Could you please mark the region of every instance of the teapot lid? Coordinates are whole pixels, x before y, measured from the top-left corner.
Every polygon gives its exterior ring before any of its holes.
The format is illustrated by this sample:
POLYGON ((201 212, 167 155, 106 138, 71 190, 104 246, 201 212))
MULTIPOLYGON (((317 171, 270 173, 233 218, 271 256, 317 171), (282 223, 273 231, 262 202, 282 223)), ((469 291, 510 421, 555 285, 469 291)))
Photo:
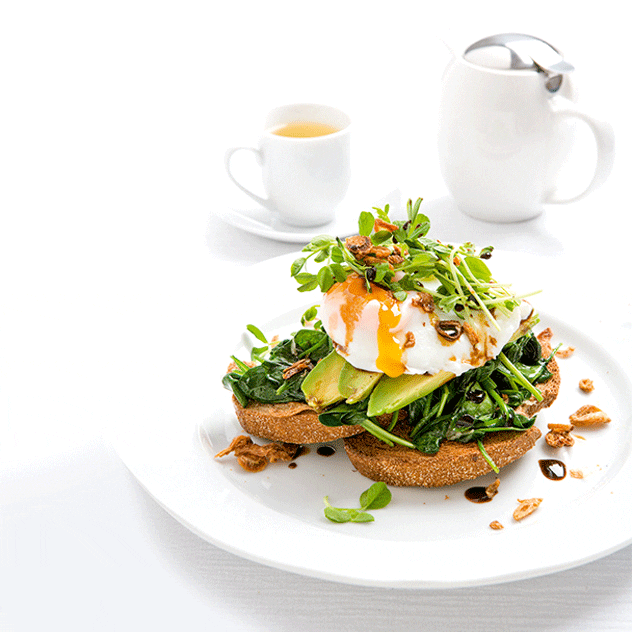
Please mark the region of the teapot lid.
POLYGON ((507 70, 535 70, 544 73, 547 77, 545 85, 550 92, 556 92, 561 86, 563 75, 574 70, 573 66, 564 60, 562 55, 556 48, 539 38, 529 35, 514 33, 505 33, 484 38, 469 46, 465 51, 463 56, 468 62, 489 68, 507 70))

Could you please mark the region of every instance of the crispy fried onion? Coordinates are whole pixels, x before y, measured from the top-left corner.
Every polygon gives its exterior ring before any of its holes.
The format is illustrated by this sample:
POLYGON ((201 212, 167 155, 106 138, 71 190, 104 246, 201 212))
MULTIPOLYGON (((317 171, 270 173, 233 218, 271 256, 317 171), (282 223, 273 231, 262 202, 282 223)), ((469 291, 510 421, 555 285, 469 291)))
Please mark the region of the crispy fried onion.
POLYGON ((405 341, 403 345, 403 348, 411 348, 415 346, 416 342, 415 337, 412 331, 408 331, 405 335, 405 341))
POLYGON ((518 499, 519 506, 513 513, 514 520, 519 521, 531 514, 538 508, 542 501, 542 498, 531 498, 522 500, 518 499))
POLYGON ((379 218, 376 218, 374 224, 374 231, 376 232, 384 230, 392 233, 397 230, 397 226, 391 223, 389 223, 379 218))
POLYGON ((310 369, 314 367, 311 362, 308 358, 302 358, 290 366, 283 370, 282 376, 284 380, 287 380, 306 369, 310 369))
POLYGON ((587 378, 586 378, 579 380, 579 388, 584 392, 589 393, 593 391, 594 389, 594 385, 593 381, 587 378))
POLYGON ((425 313, 431 313, 435 311, 435 305, 433 297, 429 293, 425 292, 419 292, 417 296, 412 298, 411 303, 414 307, 418 307, 422 309, 425 313))
POLYGON ((367 254, 371 249, 373 245, 369 237, 367 236, 356 235, 346 238, 345 243, 348 250, 357 258, 367 254))
POLYGON ((488 498, 491 499, 498 493, 499 483, 500 485, 500 479, 496 478, 494 482, 489 485, 485 488, 485 493, 488 498))
POLYGON ((550 446, 555 448, 570 447, 574 445, 574 439, 570 433, 574 430, 574 426, 572 424, 550 423, 548 425, 549 431, 545 437, 545 442, 550 446))
POLYGON ((439 335, 450 341, 457 341, 463 332, 463 327, 460 321, 456 320, 439 320, 434 325, 439 335))
POLYGON ((353 255, 355 259, 369 266, 381 263, 388 263, 391 267, 404 261, 401 255, 401 248, 397 245, 393 245, 393 249, 384 246, 374 245, 368 236, 357 235, 346 238, 345 245, 353 255))
POLYGON ((245 435, 241 435, 234 438, 228 448, 224 449, 214 456, 220 458, 228 455, 233 451, 240 466, 245 470, 249 472, 257 472, 261 471, 267 467, 268 463, 273 463, 277 461, 290 461, 295 458, 299 450, 299 445, 288 443, 271 443, 263 445, 258 445, 253 442, 251 438, 245 435))
POLYGON ((479 334, 473 326, 466 322, 462 324, 463 329, 467 336, 473 348, 477 348, 476 347, 481 341, 479 334))
POLYGON ((586 405, 581 407, 574 413, 569 416, 570 422, 577 426, 595 426, 610 423, 611 420, 609 416, 596 406, 592 405, 586 405))

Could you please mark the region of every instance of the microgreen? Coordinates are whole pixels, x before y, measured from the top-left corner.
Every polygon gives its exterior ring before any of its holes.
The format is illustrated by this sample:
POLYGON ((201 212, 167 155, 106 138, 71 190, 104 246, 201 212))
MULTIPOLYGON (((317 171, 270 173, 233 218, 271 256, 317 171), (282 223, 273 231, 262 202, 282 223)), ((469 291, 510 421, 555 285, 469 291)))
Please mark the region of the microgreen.
POLYGON ((326 293, 335 283, 344 281, 351 273, 364 278, 368 292, 374 283, 391 291, 397 300, 404 301, 410 291, 424 291, 432 296, 438 308, 446 312, 455 312, 460 319, 471 320, 475 312, 482 312, 493 325, 498 326, 494 317, 494 310, 507 314, 519 304, 519 300, 506 286, 495 281, 486 262, 492 255, 494 247, 488 246, 477 252, 475 246, 469 242, 456 247, 426 237, 430 227, 430 220, 420 210, 422 199, 408 200, 405 220, 391 220, 388 206, 361 212, 358 221, 358 235, 369 239, 372 247, 381 249, 381 257, 369 256, 355 256, 346 241, 326 235, 319 235, 303 248, 302 255, 291 264, 291 276, 299 283, 298 291, 305 292, 317 289, 326 293), (307 271, 310 261, 321 265, 316 272, 307 271), (384 247, 392 257, 384 257, 384 247))
POLYGON ((300 321, 302 326, 307 327, 311 326, 315 329, 322 329, 322 321, 317 319, 318 315, 318 306, 314 305, 307 309, 302 316, 300 321))
POLYGON ((388 505, 392 498, 392 494, 384 482, 377 482, 372 485, 360 495, 360 508, 342 508, 334 507, 330 504, 328 496, 323 497, 325 505, 324 514, 330 521, 338 523, 353 522, 370 522, 374 521, 373 515, 368 513, 368 510, 373 510, 382 508, 388 505))
POLYGON ((251 333, 259 340, 262 342, 266 343, 268 342, 266 337, 261 331, 259 328, 252 324, 248 324, 247 326, 247 330, 251 333))
POLYGON ((255 325, 249 324, 246 329, 258 340, 264 344, 261 346, 253 346, 251 350, 251 360, 261 362, 268 353, 272 345, 267 339, 265 335, 255 325))

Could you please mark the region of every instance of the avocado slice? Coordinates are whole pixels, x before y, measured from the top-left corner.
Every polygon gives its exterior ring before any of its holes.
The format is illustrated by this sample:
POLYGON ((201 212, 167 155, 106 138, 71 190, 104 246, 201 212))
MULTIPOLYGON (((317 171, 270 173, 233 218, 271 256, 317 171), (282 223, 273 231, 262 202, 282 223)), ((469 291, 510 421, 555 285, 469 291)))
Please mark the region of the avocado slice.
POLYGON ((380 372, 372 372, 359 369, 345 361, 339 376, 338 387, 340 392, 345 399, 347 403, 352 404, 363 400, 367 397, 384 374, 380 372))
POLYGON ((440 371, 433 375, 412 375, 404 374, 394 378, 384 376, 377 384, 370 395, 368 407, 368 416, 372 417, 396 411, 416 400, 427 395, 453 378, 455 374, 445 371, 440 371))
POLYGON ((346 361, 338 352, 333 351, 320 361, 316 365, 308 374, 305 378, 301 387, 309 406, 319 411, 343 399, 344 399, 338 387, 340 373, 346 361))

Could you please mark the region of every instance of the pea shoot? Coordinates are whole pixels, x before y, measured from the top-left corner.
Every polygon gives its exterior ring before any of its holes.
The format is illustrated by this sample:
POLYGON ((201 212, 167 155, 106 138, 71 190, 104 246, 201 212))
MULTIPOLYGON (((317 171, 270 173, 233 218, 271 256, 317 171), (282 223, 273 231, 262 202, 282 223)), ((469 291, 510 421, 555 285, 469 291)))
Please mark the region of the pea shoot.
POLYGON ((365 279, 368 292, 374 283, 391 291, 397 300, 404 301, 409 291, 422 291, 430 295, 440 310, 456 313, 458 318, 466 321, 471 320, 476 312, 482 312, 492 324, 499 328, 494 316, 496 312, 507 314, 520 304, 520 297, 515 296, 507 286, 495 281, 485 261, 492 256, 493 247, 487 246, 477 252, 473 244, 468 242, 458 246, 443 244, 426 236, 430 228, 430 219, 419 211, 423 200, 419 198, 414 203, 408 199, 406 210, 407 220, 391 220, 389 206, 361 212, 358 222, 358 237, 345 240, 327 235, 319 235, 303 248, 302 255, 291 264, 291 276, 299 283, 298 291, 305 292, 317 289, 325 293, 336 283, 345 281, 349 275, 355 274, 365 279), (307 270, 310 261, 321 265, 315 273, 307 270), (357 244, 362 244, 362 250, 358 250, 357 244))
POLYGON ((383 508, 388 505, 392 498, 392 494, 384 482, 377 482, 362 493, 360 497, 360 508, 343 508, 333 507, 329 501, 328 495, 324 497, 324 501, 325 507, 324 512, 326 518, 335 523, 355 522, 370 522, 374 521, 374 516, 367 511, 383 508))

